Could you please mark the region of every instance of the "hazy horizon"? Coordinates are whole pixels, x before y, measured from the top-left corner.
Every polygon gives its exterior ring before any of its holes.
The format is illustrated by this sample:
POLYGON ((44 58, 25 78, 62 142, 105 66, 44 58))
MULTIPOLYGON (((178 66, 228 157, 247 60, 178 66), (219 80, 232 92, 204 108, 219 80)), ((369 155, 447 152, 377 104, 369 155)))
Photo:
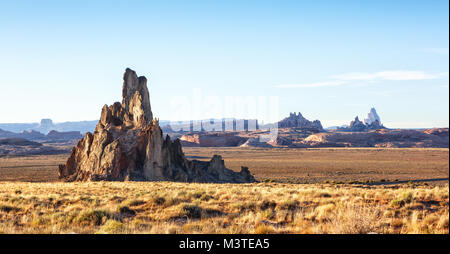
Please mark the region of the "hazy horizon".
POLYGON ((225 118, 261 118, 250 112, 236 112, 226 115, 223 109, 214 110, 206 105, 198 118, 172 107, 171 101, 184 96, 190 99, 192 94, 199 90, 206 96, 216 97, 223 101, 227 97, 278 97, 278 120, 288 116, 290 112, 300 112, 309 120, 320 120, 325 127, 347 124, 357 116, 363 120, 372 106, 376 108, 384 125, 389 128, 425 128, 449 126, 449 25, 449 1, 378 1, 374 2, 342 1, 231 1, 224 2, 194 1, 173 1, 169 3, 153 1, 132 1, 120 2, 96 1, 59 2, 49 1, 23 1, 19 2, 3 2, 0 11, 0 31, 3 35, 0 44, 0 107, 1 123, 32 123, 48 117, 55 122, 98 120, 103 105, 121 101, 122 76, 125 68, 129 67, 148 79, 152 111, 160 120, 184 120, 180 115, 190 119, 225 118))

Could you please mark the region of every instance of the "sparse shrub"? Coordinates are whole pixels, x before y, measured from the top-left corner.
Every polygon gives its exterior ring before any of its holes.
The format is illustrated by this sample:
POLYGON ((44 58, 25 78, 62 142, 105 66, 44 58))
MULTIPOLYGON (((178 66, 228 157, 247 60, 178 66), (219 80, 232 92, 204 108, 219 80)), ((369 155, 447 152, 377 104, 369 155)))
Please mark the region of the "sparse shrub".
POLYGON ((255 211, 257 206, 255 202, 251 201, 246 203, 245 207, 250 210, 255 211))
POLYGON ((180 203, 182 201, 178 198, 171 197, 167 199, 166 198, 165 205, 168 207, 176 205, 180 203))
POLYGON ((328 193, 324 192, 320 192, 316 194, 315 193, 314 197, 321 198, 328 198, 333 197, 328 193))
POLYGON ((274 228, 271 226, 263 225, 259 225, 255 230, 254 234, 271 234, 275 232, 274 228))
POLYGON ((395 228, 399 228, 403 226, 403 220, 399 219, 393 219, 391 223, 391 226, 395 228))
POLYGON ((244 210, 245 210, 246 207, 244 203, 242 202, 237 202, 232 204, 232 208, 235 210, 238 210, 240 212, 244 210))
POLYGON ((278 206, 282 209, 292 210, 295 210, 298 204, 299 203, 295 200, 287 200, 285 201, 278 206))
POLYGON ((214 198, 213 196, 205 193, 206 194, 203 194, 200 198, 201 201, 208 201, 214 198))
POLYGON ((323 221, 329 219, 332 215, 332 211, 337 207, 333 204, 326 204, 324 205, 323 205, 316 207, 315 211, 316 213, 316 219, 319 221, 323 221))
POLYGON ((393 199, 395 200, 391 200, 390 203, 391 206, 394 207, 399 208, 397 207, 401 207, 406 203, 402 200, 398 199, 393 199))
POLYGON ((79 214, 75 221, 77 223, 81 225, 86 225, 97 226, 103 224, 106 220, 115 217, 109 211, 103 210, 89 210, 79 214))
POLYGON ((276 203, 272 201, 264 200, 260 205, 260 209, 262 210, 271 209, 275 208, 277 205, 276 203))
POLYGON ((43 216, 35 215, 32 220, 30 224, 31 224, 31 227, 36 228, 36 227, 49 225, 51 221, 49 218, 43 216))
POLYGON ((20 208, 8 205, 0 205, 0 211, 8 213, 11 212, 17 212, 22 210, 20 208))
POLYGON ((376 224, 380 218, 379 210, 373 207, 358 206, 353 204, 349 204, 336 210, 336 212, 332 223, 334 223, 333 228, 334 233, 343 234, 366 234, 374 232, 376 228, 376 224))
POLYGON ((194 199, 200 199, 204 194, 205 196, 206 192, 202 190, 198 190, 200 191, 196 191, 190 194, 190 197, 194 199))
POLYGON ((136 230, 142 231, 147 230, 147 231, 152 228, 152 225, 144 222, 143 220, 139 219, 134 219, 131 223, 132 227, 136 230))
POLYGON ((124 224, 118 221, 114 220, 107 220, 106 222, 100 229, 97 233, 104 234, 115 234, 124 233, 125 229, 125 228, 124 224))
POLYGON ((192 204, 187 204, 182 207, 182 212, 183 216, 185 216, 189 218, 198 219, 202 217, 202 213, 203 209, 200 207, 196 205, 192 204))
POLYGON ((410 192, 403 192, 401 195, 401 200, 406 201, 404 202, 409 203, 413 201, 413 194, 410 192))
POLYGON ((197 224, 188 223, 184 225, 183 228, 184 233, 194 233, 201 232, 202 230, 202 226, 197 224))
POLYGON ((158 205, 164 205, 166 201, 167 200, 163 197, 157 196, 153 198, 152 201, 154 203, 158 205))
POLYGON ((135 211, 131 209, 127 206, 120 206, 118 210, 120 215, 124 217, 131 217, 135 215, 136 213, 135 211))
POLYGON ((131 207, 135 206, 139 206, 144 204, 146 203, 142 200, 137 199, 133 199, 133 200, 126 201, 125 204, 126 205, 131 207))
POLYGON ((176 234, 178 233, 178 229, 174 226, 171 226, 166 229, 166 234, 176 234))
POLYGON ((262 218, 265 219, 271 219, 274 215, 274 211, 270 209, 266 209, 268 210, 261 211, 261 213, 260 213, 262 218))
POLYGON ((441 216, 437 225, 438 229, 447 230, 448 232, 449 226, 449 213, 447 212, 446 214, 442 215, 441 216))
POLYGON ((396 199, 391 200, 390 205, 394 207, 401 207, 405 205, 407 203, 411 203, 413 200, 413 194, 410 192, 404 192, 396 199))

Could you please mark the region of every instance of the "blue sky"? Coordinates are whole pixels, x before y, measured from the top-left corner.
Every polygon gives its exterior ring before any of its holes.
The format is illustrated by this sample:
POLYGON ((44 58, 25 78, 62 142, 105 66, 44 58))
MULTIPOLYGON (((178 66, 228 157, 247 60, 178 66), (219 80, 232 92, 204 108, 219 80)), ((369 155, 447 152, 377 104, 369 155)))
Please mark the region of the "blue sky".
MULTIPOLYGON (((169 102, 180 96, 190 97, 197 89, 207 96, 275 96, 279 97, 278 112, 280 119, 292 111, 300 112, 310 120, 320 119, 325 126, 346 124, 356 116, 364 119, 373 105, 387 127, 448 127, 449 123, 449 26, 449 1, 217 1, 0 1, 0 122, 35 122, 47 117, 57 122, 98 119, 102 105, 121 100, 122 75, 127 66, 148 78, 152 107, 155 116, 161 119, 174 120, 179 117, 169 102)), ((230 116, 209 110, 210 117, 230 116)))

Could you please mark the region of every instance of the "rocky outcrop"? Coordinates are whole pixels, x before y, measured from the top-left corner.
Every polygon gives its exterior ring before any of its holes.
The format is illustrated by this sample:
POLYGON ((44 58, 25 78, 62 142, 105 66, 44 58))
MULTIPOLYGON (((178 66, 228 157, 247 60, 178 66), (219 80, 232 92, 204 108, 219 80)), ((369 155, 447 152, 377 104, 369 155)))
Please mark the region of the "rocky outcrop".
POLYGON ((13 137, 17 134, 16 133, 8 131, 1 129, 0 130, 0 138, 6 138, 13 137))
POLYGON ((320 133, 311 135, 299 143, 303 147, 410 147, 421 148, 425 147, 444 148, 449 148, 449 143, 448 128, 442 128, 444 129, 420 130, 406 130, 398 129, 394 130, 382 129, 365 132, 346 132, 320 133))
POLYGON ((278 122, 278 127, 281 128, 298 128, 306 130, 313 130, 319 132, 323 131, 322 123, 318 120, 312 121, 310 121, 305 118, 304 118, 300 112, 298 112, 298 116, 296 113, 290 113, 290 116, 278 122))
POLYGON ((364 122, 360 121, 357 115, 354 120, 349 123, 351 124, 347 127, 341 127, 337 128, 338 131, 351 132, 365 132, 373 130, 383 129, 387 128, 381 124, 380 119, 374 108, 373 107, 368 115, 368 118, 364 120, 364 122))
POLYGON ((5 139, 0 139, 0 146, 2 145, 6 145, 25 146, 30 146, 37 147, 42 146, 42 144, 37 142, 26 140, 28 139, 18 138, 9 138, 5 139))
POLYGON ((77 140, 82 138, 80 131, 61 132, 53 130, 46 135, 40 132, 33 130, 29 130, 18 133, 0 130, 0 138, 21 138, 34 141, 47 142, 63 142, 77 140))
POLYGON ((424 130, 424 133, 433 135, 448 139, 449 137, 449 128, 431 128, 433 129, 428 129, 424 130))
POLYGON ((7 138, 5 139, 0 139, 0 157, 5 156, 17 156, 40 155, 45 155, 67 153, 67 149, 45 145, 38 142, 30 141, 26 139, 22 138, 7 138))
POLYGON ((27 139, 32 140, 42 140, 46 138, 47 137, 43 134, 37 131, 31 130, 27 131, 24 131, 20 133, 19 133, 18 137, 27 139))
POLYGON ((369 126, 373 124, 373 123, 377 121, 379 126, 380 124, 381 126, 381 120, 378 114, 377 113, 375 108, 371 108, 370 112, 368 114, 368 118, 364 119, 364 123, 369 126))
POLYGON ((253 138, 250 138, 244 143, 239 146, 242 147, 258 147, 269 148, 273 147, 272 145, 267 142, 260 142, 259 138, 251 137, 253 138))
POLYGON ((64 140, 68 140, 79 139, 83 137, 79 131, 63 132, 52 130, 46 136, 47 139, 54 141, 64 140))
POLYGON ((356 116, 354 120, 350 122, 349 128, 348 126, 349 131, 366 131, 366 127, 367 128, 365 124, 359 120, 358 116, 356 116))
POLYGON ((236 135, 240 133, 234 132, 216 132, 212 133, 202 132, 204 133, 187 134, 182 136, 180 139, 183 145, 189 146, 210 147, 232 147, 239 146, 246 142, 249 139, 247 138, 236 135))
POLYGON ((65 165, 60 165, 58 172, 60 178, 70 181, 128 180, 167 181, 196 182, 237 183, 255 182, 255 179, 244 166, 240 172, 235 172, 225 167, 224 162, 220 156, 216 155, 209 161, 187 160, 183 154, 181 144, 179 140, 172 141, 168 135, 164 139, 158 120, 153 118, 150 106, 149 92, 146 85, 147 81, 145 77, 138 77, 134 71, 126 69, 124 76, 124 80, 122 92, 122 103, 117 102, 110 106, 105 105, 102 110, 100 119, 93 134, 89 132, 78 143, 73 149, 65 165))

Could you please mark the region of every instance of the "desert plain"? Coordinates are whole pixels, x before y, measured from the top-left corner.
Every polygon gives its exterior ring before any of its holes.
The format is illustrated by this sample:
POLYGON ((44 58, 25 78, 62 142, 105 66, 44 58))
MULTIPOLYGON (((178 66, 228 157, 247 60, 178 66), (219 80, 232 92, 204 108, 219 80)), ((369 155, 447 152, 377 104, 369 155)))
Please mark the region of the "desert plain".
POLYGON ((186 147, 182 149, 188 159, 207 160, 214 154, 222 154, 227 167, 236 171, 247 165, 258 182, 246 184, 210 184, 166 182, 63 182, 58 179, 57 167, 67 159, 68 154, 9 157, 0 157, 0 233, 208 233, 272 233, 285 234, 348 233, 428 233, 449 234, 449 150, 445 148, 315 148, 301 149, 279 148, 227 148, 186 147))

